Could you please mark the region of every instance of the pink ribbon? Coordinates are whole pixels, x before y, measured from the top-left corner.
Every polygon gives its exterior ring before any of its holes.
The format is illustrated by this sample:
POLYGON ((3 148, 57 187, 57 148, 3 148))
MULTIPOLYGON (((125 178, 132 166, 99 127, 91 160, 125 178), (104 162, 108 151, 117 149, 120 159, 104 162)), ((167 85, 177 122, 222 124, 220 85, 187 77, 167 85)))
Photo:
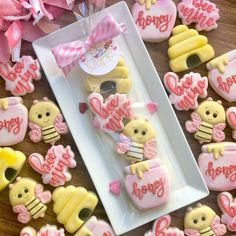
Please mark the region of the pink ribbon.
POLYGON ((113 16, 109 14, 102 19, 94 28, 89 35, 86 41, 84 42, 78 40, 71 42, 59 45, 53 48, 52 51, 58 65, 63 71, 65 75, 68 75, 81 58, 92 46, 102 42, 104 42, 117 36, 121 33, 127 32, 126 26, 122 23, 120 24, 115 20, 113 16))

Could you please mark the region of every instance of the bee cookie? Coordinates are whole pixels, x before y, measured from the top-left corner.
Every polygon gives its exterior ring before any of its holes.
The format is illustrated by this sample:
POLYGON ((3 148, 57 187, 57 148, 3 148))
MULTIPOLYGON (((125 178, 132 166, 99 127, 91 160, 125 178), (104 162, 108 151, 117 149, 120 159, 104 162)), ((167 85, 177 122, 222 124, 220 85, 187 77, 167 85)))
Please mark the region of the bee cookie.
POLYGON ((57 229, 57 226, 46 224, 48 225, 43 226, 38 232, 33 228, 28 226, 22 229, 20 233, 20 236, 65 236, 64 229, 57 229))
POLYGON ((0 146, 9 146, 17 144, 23 141, 27 130, 28 124, 28 111, 26 107, 22 104, 23 102, 21 98, 19 97, 7 97, 9 98, 4 98, 0 99, 0 146))
POLYGON ((194 138, 198 140, 199 140, 200 143, 208 143, 212 141, 213 140, 217 142, 222 142, 225 138, 224 129, 226 126, 226 116, 224 108, 221 104, 221 101, 216 101, 218 102, 213 101, 210 97, 208 99, 201 103, 197 109, 196 110, 196 111, 191 114, 191 121, 186 121, 185 126, 186 130, 190 133, 194 133, 194 138))
POLYGON ((31 130, 29 134, 30 135, 30 139, 34 142, 40 142, 42 139, 45 143, 49 143, 53 145, 61 138, 61 134, 67 134, 69 131, 67 124, 63 121, 63 117, 59 109, 56 105, 56 104, 49 100, 45 97, 42 101, 35 100, 29 111, 29 126, 31 130))
POLYGON ((38 153, 34 153, 29 156, 29 162, 32 168, 39 173, 42 174, 42 179, 44 184, 49 184, 55 187, 62 185, 71 180, 71 175, 68 170, 68 168, 72 168, 76 167, 76 162, 74 158, 74 154, 69 145, 65 147, 64 148, 62 145, 52 146, 48 151, 45 157, 45 159, 42 155, 38 153))
POLYGON ((120 154, 125 154, 128 161, 132 163, 135 162, 139 162, 144 160, 145 159, 150 159, 155 157, 156 153, 156 142, 155 138, 156 134, 155 129, 152 125, 148 120, 139 118, 140 119, 134 119, 128 122, 125 126, 121 134, 120 135, 119 141, 116 145, 116 152, 120 154))
POLYGON ((34 179, 17 177, 16 182, 12 184, 9 185, 10 190, 9 191, 9 196, 10 202, 13 207, 13 211, 18 214, 18 218, 17 216, 18 221, 25 224, 29 222, 32 218, 36 219, 40 217, 44 217, 47 207, 45 204, 50 202, 51 200, 51 193, 48 191, 43 192, 43 186, 32 180, 34 179))
POLYGON ((196 207, 192 208, 188 208, 188 210, 186 214, 185 215, 184 222, 184 226, 185 230, 184 231, 185 235, 190 236, 195 236, 197 235, 206 236, 210 235, 215 236, 219 236, 223 235, 227 232, 226 227, 225 225, 220 223, 220 217, 209 207, 205 205, 198 204, 196 207))

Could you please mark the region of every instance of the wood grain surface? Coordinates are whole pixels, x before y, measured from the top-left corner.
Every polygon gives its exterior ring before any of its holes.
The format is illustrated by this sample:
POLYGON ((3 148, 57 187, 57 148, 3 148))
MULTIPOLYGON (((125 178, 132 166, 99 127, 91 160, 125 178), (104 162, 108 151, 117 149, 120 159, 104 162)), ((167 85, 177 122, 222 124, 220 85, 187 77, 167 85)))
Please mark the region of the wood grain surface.
MULTIPOLYGON (((207 36, 215 51, 216 57, 236 48, 236 0, 212 0, 220 10, 220 18, 217 29, 209 32, 200 33, 207 36)), ((17 221, 17 215, 13 213, 8 196, 8 187, 0 193, 0 236, 16 236, 24 226, 17 221)), ((72 175, 72 180, 68 183, 78 186, 83 186, 92 191, 96 191, 71 135, 69 134, 63 136, 60 143, 64 145, 70 144, 76 153, 77 167, 71 171, 72 175)), ((165 73, 169 71, 167 52, 168 45, 167 41, 158 44, 150 43, 145 43, 150 55, 161 79, 165 73)), ((41 99, 46 96, 55 101, 55 98, 44 74, 43 78, 38 82, 35 83, 36 89, 34 93, 23 96, 24 103, 29 109, 32 104, 32 100, 41 99)), ((27 157, 34 152, 45 153, 50 146, 41 142, 37 144, 31 142, 27 133, 25 141, 12 148, 24 152, 27 157)), ((193 135, 186 133, 184 129, 184 123, 189 118, 190 112, 176 112, 180 123, 185 133, 190 146, 195 157, 197 158, 200 152, 200 145, 193 137, 193 135)), ((47 223, 52 224, 57 224, 56 217, 52 210, 52 203, 50 203, 45 217, 32 221, 28 224, 38 229, 47 223)), ((186 208, 171 213, 172 225, 177 226, 183 229, 183 220, 186 208)), ((41 182, 41 176, 33 170, 26 161, 25 165, 19 176, 33 177, 36 181, 41 182)), ((217 192, 211 191, 209 196, 200 202, 211 206, 219 215, 220 213, 216 203, 217 192)), ((146 230, 152 229, 152 222, 125 234, 127 236, 142 236, 146 230)), ((108 220, 102 204, 99 203, 93 215, 103 219, 108 220)), ((31 55, 35 57, 34 52, 30 43, 23 42, 22 55, 31 55)), ((66 13, 59 22, 65 25, 72 23, 75 19, 72 13, 66 13)), ((221 99, 225 108, 236 104, 227 102, 219 97, 211 88, 208 88, 209 95, 215 99, 221 99)), ((4 90, 4 81, 0 79, 0 98, 12 95, 4 90)), ((207 75, 206 65, 203 64, 192 71, 198 72, 203 76, 207 75)), ((226 141, 233 141, 231 138, 231 130, 227 126, 226 131, 226 141)), ((130 8, 134 0, 126 0, 130 8)), ((112 5, 118 1, 110 0, 107 5, 112 5)), ((46 189, 53 191, 53 188, 47 185, 46 189)), ((230 192, 236 197, 236 190, 230 192)), ((180 20, 177 18, 176 25, 180 24, 180 20)), ((226 235, 236 235, 228 232, 226 235)))

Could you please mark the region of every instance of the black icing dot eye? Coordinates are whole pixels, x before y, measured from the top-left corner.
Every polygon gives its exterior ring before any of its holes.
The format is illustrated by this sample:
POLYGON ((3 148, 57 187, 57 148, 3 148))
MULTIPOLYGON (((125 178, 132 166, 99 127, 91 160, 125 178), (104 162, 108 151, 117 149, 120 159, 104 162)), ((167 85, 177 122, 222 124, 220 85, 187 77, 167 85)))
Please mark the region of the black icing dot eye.
POLYGON ((206 113, 206 115, 209 115, 210 113, 211 112, 207 110, 206 113))
POLYGON ((22 196, 22 194, 18 194, 18 198, 21 198, 22 196))
POLYGON ((134 129, 134 133, 137 134, 138 133, 138 129, 134 129))
POLYGON ((214 112, 213 117, 216 118, 217 116, 216 112, 215 114, 214 112))
POLYGON ((27 188, 23 191, 26 193, 28 193, 28 189, 27 188))
POLYGON ((142 131, 142 135, 145 135, 146 133, 146 131, 142 131))
POLYGON ((202 221, 205 221, 206 219, 206 217, 204 215, 202 218, 202 221))
POLYGON ((46 115, 48 118, 50 116, 50 112, 47 112, 46 115))
POLYGON ((195 218, 193 221, 194 224, 197 224, 198 222, 197 218, 196 220, 195 218))
POLYGON ((42 118, 42 114, 38 114, 38 118, 41 119, 42 118))

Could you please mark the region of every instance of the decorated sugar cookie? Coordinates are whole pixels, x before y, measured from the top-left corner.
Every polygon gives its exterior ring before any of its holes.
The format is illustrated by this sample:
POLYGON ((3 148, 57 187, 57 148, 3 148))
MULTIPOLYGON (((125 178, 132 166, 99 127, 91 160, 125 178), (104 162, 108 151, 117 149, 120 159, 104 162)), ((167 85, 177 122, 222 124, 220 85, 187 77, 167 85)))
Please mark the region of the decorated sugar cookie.
POLYGON ((170 192, 170 182, 168 173, 166 169, 157 158, 154 159, 136 163, 129 166, 125 168, 126 177, 125 178, 125 187, 126 191, 133 203, 138 209, 142 210, 151 209, 160 206, 164 204, 168 201, 170 192))
POLYGON ((219 14, 219 10, 214 3, 213 3, 209 0, 180 0, 182 1, 178 3, 177 8, 179 17, 182 19, 182 23, 186 25, 189 25, 193 23, 196 23, 195 28, 199 31, 206 30, 204 31, 209 31, 213 29, 217 28, 217 23, 216 23, 219 19, 220 18, 219 14))
POLYGON ((209 82, 212 88, 221 96, 225 99, 230 102, 232 102, 236 101, 236 49, 214 59, 207 63, 208 74, 209 82))
POLYGON ((235 139, 236 139, 236 107, 231 107, 227 109, 226 112, 227 121, 229 125, 232 129, 232 138, 235 139))
POLYGON ((208 98, 208 99, 201 103, 197 109, 196 111, 191 114, 191 120, 186 121, 185 126, 186 130, 190 133, 194 133, 194 138, 198 140, 199 140, 200 143, 208 143, 212 140, 219 142, 223 141, 225 138, 224 129, 226 126, 225 122, 226 120, 226 116, 224 108, 221 104, 221 100, 216 102, 211 99, 213 98, 208 98))
POLYGON ((42 179, 44 184, 49 184, 55 187, 57 186, 64 185, 66 181, 67 182, 71 180, 71 175, 68 170, 68 168, 73 168, 76 166, 76 162, 74 158, 74 154, 69 145, 65 147, 64 148, 62 145, 52 146, 48 151, 45 157, 45 159, 41 154, 37 153, 34 153, 29 156, 29 162, 32 168, 36 171, 42 174, 42 179))
POLYGON ((169 96, 170 102, 174 105, 177 110, 188 110, 190 109, 195 110, 198 106, 198 97, 205 98, 207 95, 208 81, 207 77, 201 77, 201 75, 197 73, 190 72, 189 74, 184 74, 183 78, 179 79, 178 75, 172 72, 169 72, 165 74, 163 81, 166 88, 170 94, 169 96))
POLYGON ((165 215, 167 216, 163 216, 156 220, 153 225, 153 229, 150 231, 145 233, 144 236, 159 236, 157 235, 167 236, 171 235, 176 236, 184 236, 184 232, 181 230, 175 227, 169 227, 171 223, 171 216, 169 215, 165 215))
POLYGON ((184 226, 185 230, 184 231, 185 235, 189 236, 204 235, 220 236, 225 234, 227 232, 226 227, 225 225, 220 223, 220 217, 209 207, 205 205, 198 204, 196 207, 192 208, 188 208, 188 210, 186 214, 185 215, 184 222, 184 226))
POLYGON ((124 128, 123 121, 124 118, 130 119, 132 116, 131 99, 127 97, 127 95, 118 93, 110 95, 104 102, 104 100, 101 94, 97 93, 92 93, 88 98, 88 104, 90 109, 95 116, 93 122, 94 126, 98 128, 100 128, 106 132, 119 131, 120 131, 124 128))
POLYGON ((19 173, 21 170, 24 164, 26 159, 25 155, 21 152, 19 151, 15 151, 11 148, 6 147, 2 148, 0 146, 0 191, 4 189, 10 182, 12 182, 19 173))
POLYGON ((138 0, 133 6, 131 11, 136 25, 138 29, 143 40, 149 42, 160 42, 166 40, 170 35, 175 23, 176 17, 176 6, 172 0, 160 0, 156 1, 146 0, 146 5, 144 0, 138 0))
POLYGON ((43 226, 38 232, 33 228, 28 226, 22 229, 20 233, 20 236, 65 236, 64 229, 57 229, 57 226, 46 224, 48 225, 43 226))
POLYGON ((45 97, 42 101, 34 100, 33 104, 30 109, 29 114, 29 126, 31 130, 29 134, 30 135, 30 139, 34 142, 40 142, 42 139, 45 143, 49 143, 53 145, 53 144, 61 138, 61 134, 67 134, 69 131, 67 124, 63 121, 63 117, 59 109, 56 105, 56 104, 49 100, 45 97))
POLYGON ((7 97, 9 98, 4 98, 0 99, 0 146, 9 146, 14 145, 23 141, 27 130, 28 124, 28 111, 26 107, 22 104, 23 102, 21 98, 19 97, 7 97))
POLYGON ((222 192, 224 193, 220 193, 217 198, 218 205, 223 214, 221 215, 221 219, 222 223, 226 224, 228 230, 234 232, 236 232, 236 198, 233 198, 233 197, 230 193, 226 192, 222 192))
POLYGON ((209 189, 215 191, 227 191, 232 190, 236 188, 236 144, 229 142, 224 142, 220 143, 215 143, 209 144, 202 146, 202 152, 198 158, 198 162, 199 168, 206 183, 209 189))
POLYGON ((34 90, 33 80, 37 81, 41 79, 40 66, 38 60, 34 60, 31 56, 23 56, 20 60, 13 65, 13 67, 9 62, 8 64, 0 63, 0 75, 5 81, 5 88, 6 90, 11 92, 14 96, 22 96, 28 93, 32 93, 34 90))
POLYGON ((45 204, 51 201, 51 193, 48 191, 43 192, 43 186, 32 180, 34 179, 17 177, 16 182, 14 183, 9 185, 10 190, 9 191, 9 196, 10 202, 13 207, 13 211, 18 214, 17 218, 19 222, 24 223, 24 224, 29 222, 32 218, 36 219, 40 217, 44 217, 47 207, 45 204))
POLYGON ((191 69, 209 60, 214 57, 214 51, 212 47, 208 42, 207 36, 200 35, 197 31, 193 29, 189 29, 186 25, 179 25, 174 28, 172 32, 172 36, 169 40, 169 47, 168 51, 169 61, 169 66, 173 72, 180 72, 191 69))
POLYGON ((126 159, 131 163, 143 161, 146 157, 146 159, 151 159, 155 157, 156 155, 156 143, 155 136, 156 134, 155 129, 149 121, 144 119, 138 118, 139 119, 134 119, 128 122, 125 126, 121 134, 120 135, 120 139, 118 143, 116 145, 116 152, 120 154, 126 154, 126 159))

